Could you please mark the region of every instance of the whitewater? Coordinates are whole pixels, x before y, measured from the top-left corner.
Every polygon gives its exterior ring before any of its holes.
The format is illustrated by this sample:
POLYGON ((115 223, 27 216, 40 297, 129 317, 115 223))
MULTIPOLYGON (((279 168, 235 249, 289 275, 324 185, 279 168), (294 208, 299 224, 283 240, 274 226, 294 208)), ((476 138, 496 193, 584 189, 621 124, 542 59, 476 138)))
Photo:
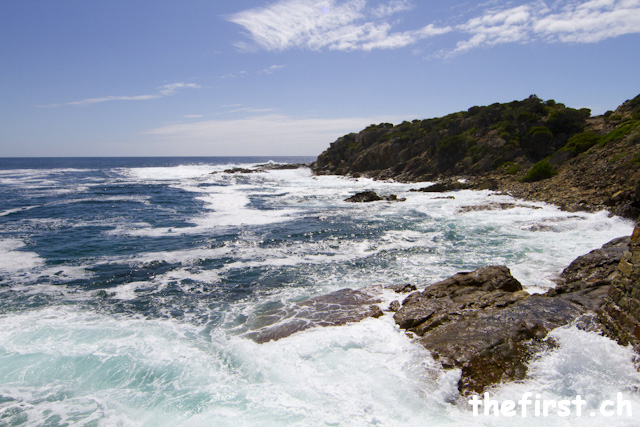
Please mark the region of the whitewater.
MULTIPOLYGON (((250 334, 284 319, 272 318, 273 310, 344 288, 411 283, 421 288, 457 273, 486 265, 505 264, 530 293, 543 292, 554 286, 553 280, 573 259, 633 230, 632 222, 603 213, 565 212, 548 204, 517 200, 495 192, 467 190, 438 194, 409 191, 428 185, 313 175, 307 167, 240 173, 230 169, 312 161, 308 158, 78 158, 74 159, 0 159, 0 426, 413 426, 536 425, 632 426, 640 415, 640 376, 635 368, 633 351, 597 334, 568 325, 550 333, 559 345, 533 361, 525 381, 500 385, 490 390, 496 399, 516 399, 528 391, 548 399, 563 399, 581 395, 587 402, 584 415, 514 418, 475 415, 456 390, 460 371, 441 369, 428 353, 394 324, 392 313, 343 326, 312 328, 279 340, 258 345, 250 334), (615 400, 618 392, 630 403, 634 417, 589 416, 606 399, 615 400), (347 203, 343 199, 365 190, 407 199, 403 202, 347 203)), ((385 311, 397 295, 389 291, 380 307, 385 311)))

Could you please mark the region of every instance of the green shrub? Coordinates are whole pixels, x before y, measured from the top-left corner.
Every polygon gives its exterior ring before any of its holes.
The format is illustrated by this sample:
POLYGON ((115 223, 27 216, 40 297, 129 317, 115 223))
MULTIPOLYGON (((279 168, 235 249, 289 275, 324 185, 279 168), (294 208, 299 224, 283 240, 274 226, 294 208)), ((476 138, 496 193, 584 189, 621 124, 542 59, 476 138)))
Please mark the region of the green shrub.
POLYGON ((522 168, 522 166, 517 163, 511 162, 513 161, 507 161, 509 162, 505 162, 502 166, 505 170, 504 172, 509 175, 513 175, 519 172, 522 168))
POLYGON ((545 126, 536 126, 531 127, 523 139, 527 153, 533 160, 538 160, 547 156, 554 152, 554 137, 552 132, 545 126))
POLYGON ((605 135, 605 136, 601 137, 598 144, 602 147, 606 146, 609 142, 619 140, 628 134, 640 125, 640 122, 632 122, 623 125, 605 135))
POLYGON ((543 160, 536 163, 525 175, 521 180, 521 182, 532 182, 539 181, 545 179, 550 178, 556 175, 557 173, 552 167, 547 160, 543 160))
POLYGON ((569 138, 568 142, 565 146, 561 148, 561 151, 569 151, 576 155, 586 151, 593 146, 600 140, 600 136, 598 134, 591 132, 581 132, 583 133, 576 134, 569 138))

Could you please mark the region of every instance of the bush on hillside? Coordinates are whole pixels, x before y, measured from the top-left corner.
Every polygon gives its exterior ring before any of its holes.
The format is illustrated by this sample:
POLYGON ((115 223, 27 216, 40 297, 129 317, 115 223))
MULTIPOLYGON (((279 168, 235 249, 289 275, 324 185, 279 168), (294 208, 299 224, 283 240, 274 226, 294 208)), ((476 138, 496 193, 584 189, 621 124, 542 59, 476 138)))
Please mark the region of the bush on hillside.
POLYGON ((570 137, 567 143, 560 151, 568 151, 576 155, 586 151, 597 143, 600 139, 600 135, 593 132, 584 132, 577 134, 570 137))
POLYGON ((550 178, 556 175, 557 173, 552 167, 547 160, 543 160, 536 163, 525 175, 521 180, 523 182, 532 182, 539 181, 545 179, 550 178))

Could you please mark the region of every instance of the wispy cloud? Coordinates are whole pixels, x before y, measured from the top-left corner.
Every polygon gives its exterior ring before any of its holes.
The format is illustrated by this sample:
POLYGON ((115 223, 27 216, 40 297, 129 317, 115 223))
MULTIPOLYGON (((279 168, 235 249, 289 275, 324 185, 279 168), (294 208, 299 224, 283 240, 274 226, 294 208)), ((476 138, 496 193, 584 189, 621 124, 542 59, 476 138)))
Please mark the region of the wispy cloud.
POLYGON ((460 31, 471 34, 471 37, 458 43, 454 52, 463 52, 473 48, 508 43, 525 43, 534 41, 572 43, 593 43, 631 33, 640 33, 640 0, 592 0, 584 2, 567 1, 554 3, 551 8, 542 0, 511 8, 485 11, 483 15, 471 19, 455 28, 460 31))
MULTIPOLYGON (((451 27, 438 28, 433 23, 416 30, 400 32, 394 32, 391 25, 383 19, 412 8, 408 1, 393 0, 373 8, 366 8, 366 0, 347 0, 341 3, 334 0, 319 1, 315 0, 281 0, 268 6, 246 10, 230 16, 228 20, 245 28, 249 36, 258 47, 268 50, 280 51, 292 48, 302 48, 317 50, 324 48, 347 51, 397 48, 406 46, 425 38, 449 32, 451 27)), ((240 41, 236 46, 242 49, 252 49, 251 45, 240 41)))
POLYGON ((191 83, 173 83, 158 87, 156 93, 131 96, 109 96, 90 98, 59 104, 53 104, 42 107, 58 107, 63 105, 78 106, 85 106, 113 101, 143 101, 157 99, 173 95, 180 89, 193 88, 200 88, 201 86, 191 83))
POLYGON ((272 74, 276 71, 280 69, 285 68, 285 65, 273 65, 271 66, 266 68, 262 70, 261 70, 260 74, 272 74))
POLYGON ((547 1, 537 0, 515 6, 495 7, 496 1, 484 4, 494 6, 465 21, 444 26, 434 22, 426 22, 422 28, 398 31, 399 20, 391 21, 391 17, 413 9, 414 5, 408 0, 391 0, 371 7, 366 0, 280 0, 267 6, 242 11, 227 18, 231 21, 243 27, 253 43, 239 42, 235 46, 248 50, 262 49, 270 51, 281 51, 294 48, 316 50, 325 49, 346 51, 402 48, 439 35, 453 33, 461 36, 454 47, 445 50, 450 54, 462 53, 477 48, 509 43, 527 43, 537 41, 547 43, 593 43, 618 36, 640 32, 640 0, 590 0, 586 1, 568 0, 547 1))
POLYGON ((179 144, 188 152, 202 153, 209 152, 215 155, 240 155, 244 154, 259 155, 316 155, 326 148, 327 142, 354 130, 363 128, 370 124, 386 121, 398 121, 397 117, 341 118, 337 119, 313 118, 293 118, 289 116, 274 114, 268 114, 231 120, 209 120, 190 123, 172 124, 149 130, 143 133, 168 144, 179 144), (232 140, 235 144, 228 144, 232 140))
POLYGON ((640 32, 640 0, 593 0, 578 4, 570 4, 557 13, 551 13, 536 21, 533 28, 535 33, 563 42, 574 42, 591 43, 628 34, 640 32))

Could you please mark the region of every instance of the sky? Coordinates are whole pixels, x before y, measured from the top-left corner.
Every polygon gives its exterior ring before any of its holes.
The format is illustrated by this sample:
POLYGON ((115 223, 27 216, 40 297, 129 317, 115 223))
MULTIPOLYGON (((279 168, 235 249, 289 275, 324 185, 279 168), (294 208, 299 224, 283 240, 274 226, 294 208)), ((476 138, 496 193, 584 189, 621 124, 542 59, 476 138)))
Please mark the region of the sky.
POLYGON ((640 94, 640 0, 536 0, 479 2, 450 0, 103 0, 0 0, 0 157, 63 156, 317 156, 341 135, 358 131, 371 124, 438 117, 477 106, 523 99, 531 94, 601 114, 640 94))

